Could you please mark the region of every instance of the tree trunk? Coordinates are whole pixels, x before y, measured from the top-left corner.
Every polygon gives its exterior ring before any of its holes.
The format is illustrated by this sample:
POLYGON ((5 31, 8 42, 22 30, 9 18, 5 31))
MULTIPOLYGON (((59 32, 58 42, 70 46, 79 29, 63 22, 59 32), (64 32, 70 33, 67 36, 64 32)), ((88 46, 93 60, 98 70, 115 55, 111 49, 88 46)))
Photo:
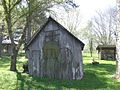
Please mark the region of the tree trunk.
POLYGON ((16 61, 17 57, 17 53, 16 46, 14 42, 13 34, 12 29, 12 19, 10 7, 10 0, 9 1, 9 6, 8 10, 9 8, 8 12, 8 16, 7 14, 6 18, 8 29, 9 36, 11 41, 11 47, 12 45, 11 49, 12 47, 11 58, 11 63, 10 70, 13 71, 17 71, 16 67, 16 63, 17 59, 16 61))
POLYGON ((2 43, 3 37, 4 25, 4 19, 2 22, 2 29, 0 31, 0 56, 1 58, 3 49, 2 46, 3 48, 2 43))
POLYGON ((27 22, 23 30, 23 33, 20 40, 19 39, 18 45, 15 45, 13 42, 12 47, 12 49, 11 62, 10 70, 13 71, 17 71, 16 65, 17 61, 17 56, 20 48, 24 41, 25 37, 25 33, 27 29, 27 22))
POLYGON ((27 33, 26 38, 26 42, 28 43, 31 37, 31 21, 32 23, 31 19, 32 21, 31 13, 32 15, 31 10, 31 0, 29 0, 28 7, 29 7, 29 11, 27 19, 28 24, 27 22, 28 26, 28 30, 25 32, 27 32, 26 35, 27 33))
POLYGON ((1 58, 2 48, 2 29, 0 29, 0 56, 1 58))
POLYGON ((116 72, 115 77, 116 79, 120 79, 120 61, 116 61, 116 72))
POLYGON ((117 37, 116 50, 116 73, 115 77, 116 79, 120 79, 120 27, 117 27, 117 31, 119 28, 118 36, 117 37))
POLYGON ((90 47, 89 45, 90 53, 91 57, 93 57, 92 53, 93 51, 93 44, 92 37, 89 42, 90 47))
POLYGON ((11 63, 10 70, 13 71, 17 71, 16 65, 17 61, 17 59, 18 51, 14 49, 16 48, 14 46, 12 50, 13 50, 13 52, 11 56, 11 63))
POLYGON ((116 41, 117 39, 116 44, 116 72, 115 77, 116 79, 120 79, 120 0, 117 0, 117 8, 118 12, 117 19, 117 32, 116 30, 117 36, 117 38, 116 41))

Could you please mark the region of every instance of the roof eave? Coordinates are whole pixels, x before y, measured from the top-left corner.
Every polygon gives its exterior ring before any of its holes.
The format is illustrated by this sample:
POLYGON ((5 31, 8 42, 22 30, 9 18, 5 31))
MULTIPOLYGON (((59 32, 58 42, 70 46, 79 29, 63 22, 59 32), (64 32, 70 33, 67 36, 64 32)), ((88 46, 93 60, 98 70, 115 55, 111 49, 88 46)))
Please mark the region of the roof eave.
POLYGON ((48 24, 46 23, 50 23, 48 22, 52 20, 55 22, 59 25, 61 26, 59 27, 62 27, 64 29, 72 36, 77 40, 78 40, 78 43, 79 41, 82 46, 82 51, 84 48, 85 44, 76 37, 64 27, 59 23, 51 17, 49 17, 45 24, 42 26, 43 27, 39 29, 38 32, 36 32, 27 44, 25 48, 26 50, 31 43, 32 43, 36 36, 37 38, 38 34, 42 31, 40 30, 44 30, 42 29, 48 24))

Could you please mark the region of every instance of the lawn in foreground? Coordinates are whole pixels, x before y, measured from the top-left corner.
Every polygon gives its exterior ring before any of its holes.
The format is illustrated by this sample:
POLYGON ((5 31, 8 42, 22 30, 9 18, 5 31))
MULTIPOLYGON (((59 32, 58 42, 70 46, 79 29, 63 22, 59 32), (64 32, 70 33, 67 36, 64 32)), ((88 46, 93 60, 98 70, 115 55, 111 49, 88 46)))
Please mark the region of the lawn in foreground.
MULTIPOLYGON (((81 80, 74 80, 70 81, 66 80, 56 80, 45 78, 43 78, 33 77, 26 74, 20 73, 23 69, 22 68, 22 64, 26 62, 26 60, 23 53, 23 55, 20 55, 18 59, 17 67, 19 71, 19 73, 17 73, 9 71, 9 67, 10 61, 9 57, 4 57, 0 59, 0 90, 119 90, 120 84, 120 82, 115 80, 112 78, 114 73, 115 73, 115 61, 100 60, 96 60, 101 64, 97 65, 92 65, 91 63, 92 61, 89 54, 83 54, 84 56, 84 78, 81 80)), ((95 59, 97 59, 95 54, 95 59)))

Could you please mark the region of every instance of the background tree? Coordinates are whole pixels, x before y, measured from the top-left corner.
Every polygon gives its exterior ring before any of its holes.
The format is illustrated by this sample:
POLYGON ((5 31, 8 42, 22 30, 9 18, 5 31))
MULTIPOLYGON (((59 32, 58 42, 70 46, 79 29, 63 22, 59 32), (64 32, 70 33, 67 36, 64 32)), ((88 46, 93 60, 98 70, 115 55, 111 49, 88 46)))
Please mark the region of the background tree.
POLYGON ((115 21, 116 23, 115 19, 116 13, 116 9, 114 8, 108 8, 106 11, 102 12, 103 11, 98 11, 96 15, 96 17, 95 15, 93 19, 92 17, 92 28, 95 38, 94 39, 96 40, 97 44, 106 45, 115 45, 115 34, 116 26, 115 21))
POLYGON ((95 38, 94 40, 95 36, 93 34, 92 25, 92 21, 88 21, 87 26, 81 30, 84 32, 81 33, 82 35, 83 40, 86 42, 86 47, 85 45, 86 49, 85 51, 89 51, 90 52, 90 56, 93 57, 93 55, 92 55, 95 48, 93 47, 96 47, 95 44, 96 46, 95 42, 95 38), (94 46, 93 44, 94 42, 94 46))
POLYGON ((3 18, 2 20, 3 15, 2 11, 3 13, 3 9, 1 5, 2 4, 0 0, 0 56, 1 58, 2 48, 2 36, 4 27, 3 18))
POLYGON ((11 63, 10 70, 13 71, 17 71, 16 66, 16 64, 18 52, 21 46, 24 41, 26 33, 26 30, 28 30, 32 27, 29 26, 33 24, 32 23, 33 18, 37 18, 38 17, 33 17, 33 14, 39 15, 43 15, 44 14, 45 16, 45 12, 51 7, 56 4, 58 4, 62 2, 64 0, 2 0, 2 6, 4 11, 5 21, 5 22, 7 26, 7 31, 9 35, 11 42, 12 48, 11 59, 11 63), (16 27, 19 26, 23 28, 22 35, 18 43, 18 45, 16 45, 14 41, 14 37, 15 27, 16 27))
POLYGON ((92 22, 90 22, 88 23, 88 29, 89 29, 89 32, 87 36, 88 37, 88 41, 89 41, 89 50, 90 50, 91 58, 93 55, 92 55, 93 54, 93 39, 95 38, 93 37, 93 33, 92 33, 92 22), (89 36, 89 37, 88 37, 89 36))
POLYGON ((4 20, 2 20, 0 24, 0 58, 2 54, 2 43, 3 37, 4 25, 4 20))
POLYGON ((78 8, 74 8, 68 11, 66 11, 66 17, 63 16, 61 19, 61 21, 64 25, 70 32, 76 36, 79 36, 80 34, 80 27, 82 18, 81 20, 81 18, 80 9, 78 8))
POLYGON ((116 72, 115 77, 116 79, 120 79, 120 0, 117 0, 117 26, 116 35, 117 33, 116 40, 117 40, 116 43, 116 72))
POLYGON ((81 15, 79 7, 76 3, 72 2, 72 0, 67 0, 70 2, 65 2, 69 4, 68 5, 64 5, 56 6, 54 9, 53 7, 54 13, 51 14, 52 18, 53 17, 67 29, 73 34, 78 37, 80 37, 78 36, 82 34, 80 34, 80 30, 81 26, 80 28, 81 22, 81 15))
POLYGON ((83 51, 87 52, 91 52, 91 53, 90 53, 92 57, 92 52, 93 52, 95 51, 97 46, 100 45, 115 45, 116 41, 116 32, 115 34, 116 26, 116 11, 115 7, 110 7, 108 8, 104 11, 98 10, 100 11, 97 11, 95 16, 89 20, 86 26, 82 28, 84 29, 80 30, 83 32, 79 33, 83 35, 81 37, 86 44, 85 46, 85 50, 83 51))

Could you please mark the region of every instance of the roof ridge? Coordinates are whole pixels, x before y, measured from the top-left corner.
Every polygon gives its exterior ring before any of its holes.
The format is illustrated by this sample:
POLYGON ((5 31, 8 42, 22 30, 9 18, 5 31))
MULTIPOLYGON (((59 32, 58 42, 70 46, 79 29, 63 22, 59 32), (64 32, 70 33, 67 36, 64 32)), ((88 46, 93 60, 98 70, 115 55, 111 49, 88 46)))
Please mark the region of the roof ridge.
POLYGON ((61 27, 64 29, 77 40, 83 45, 82 51, 83 49, 85 44, 75 36, 62 25, 50 16, 46 22, 41 26, 42 27, 38 29, 40 30, 36 31, 36 32, 32 37, 27 44, 25 48, 27 48, 32 42, 35 37, 37 37, 38 33, 40 33, 47 24, 48 22, 49 24, 49 21, 53 20, 55 22, 61 27))

